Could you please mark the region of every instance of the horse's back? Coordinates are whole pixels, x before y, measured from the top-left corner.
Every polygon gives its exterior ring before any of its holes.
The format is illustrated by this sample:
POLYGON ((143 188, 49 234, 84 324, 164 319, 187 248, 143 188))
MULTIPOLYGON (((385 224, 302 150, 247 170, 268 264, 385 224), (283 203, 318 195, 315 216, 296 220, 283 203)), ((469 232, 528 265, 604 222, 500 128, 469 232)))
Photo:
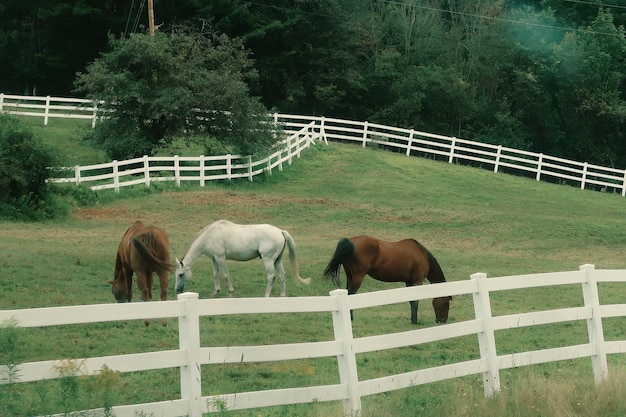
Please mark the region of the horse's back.
POLYGON ((413 239, 405 239, 393 242, 381 240, 370 236, 363 235, 350 238, 355 246, 352 263, 360 268, 366 269, 367 274, 378 280, 385 281, 396 281, 409 282, 421 280, 429 273, 429 267, 428 252, 423 246, 413 239))
POLYGON ((266 253, 274 253, 278 251, 282 252, 285 240, 281 229, 269 224, 239 224, 224 220, 218 220, 210 225, 205 229, 203 234, 205 247, 211 254, 222 255, 229 259, 246 261, 261 256, 266 253))

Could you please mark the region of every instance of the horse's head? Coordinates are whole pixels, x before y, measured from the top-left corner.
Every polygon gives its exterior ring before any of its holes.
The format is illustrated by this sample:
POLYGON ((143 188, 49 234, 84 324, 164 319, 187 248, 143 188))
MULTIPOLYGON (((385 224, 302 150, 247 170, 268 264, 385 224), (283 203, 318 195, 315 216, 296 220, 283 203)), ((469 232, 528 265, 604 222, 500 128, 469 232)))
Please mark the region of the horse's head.
POLYGON ((449 305, 452 298, 451 296, 447 296, 443 297, 433 298, 432 303, 435 312, 436 318, 436 323, 446 323, 448 319, 449 311, 449 305))
POLYGON ((112 285, 112 292, 115 298, 118 303, 123 303, 130 302, 132 297, 132 293, 128 289, 127 283, 122 280, 110 280, 106 282, 112 285))
POLYGON ((185 285, 188 281, 192 279, 192 273, 190 265, 184 265, 184 260, 180 260, 176 259, 176 272, 175 270, 176 281, 175 285, 176 293, 179 294, 183 292, 185 285))

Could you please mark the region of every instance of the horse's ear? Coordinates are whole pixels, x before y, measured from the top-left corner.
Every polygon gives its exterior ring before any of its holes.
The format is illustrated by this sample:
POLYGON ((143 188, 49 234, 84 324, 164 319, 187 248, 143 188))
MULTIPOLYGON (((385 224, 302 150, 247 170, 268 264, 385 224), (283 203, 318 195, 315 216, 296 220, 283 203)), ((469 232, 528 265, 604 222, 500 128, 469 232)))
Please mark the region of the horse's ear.
POLYGON ((182 261, 180 261, 177 257, 176 260, 176 264, 182 266, 183 266, 182 261))

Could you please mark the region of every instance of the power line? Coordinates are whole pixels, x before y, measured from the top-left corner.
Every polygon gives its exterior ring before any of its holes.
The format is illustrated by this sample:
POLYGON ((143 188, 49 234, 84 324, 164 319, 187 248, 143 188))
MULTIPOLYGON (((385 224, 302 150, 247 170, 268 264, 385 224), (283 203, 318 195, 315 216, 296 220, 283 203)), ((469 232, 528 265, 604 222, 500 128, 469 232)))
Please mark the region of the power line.
MULTIPOLYGON (((427 6, 414 5, 416 8, 425 10, 469 17, 493 21, 537 27, 549 29, 555 29, 565 31, 576 32, 609 36, 620 36, 612 33, 600 32, 587 29, 580 29, 569 27, 536 23, 530 22, 490 16, 444 9, 427 6)), ((405 4, 392 0, 377 0, 382 3, 399 5, 403 5, 405 4)), ((563 0, 566 1, 577 1, 575 0, 563 0)))
MULTIPOLYGON (((492 21, 496 21, 505 23, 557 30, 568 32, 574 32, 607 36, 621 36, 617 34, 595 31, 587 29, 580 29, 571 27, 545 24, 531 22, 483 15, 451 10, 428 6, 423 6, 414 4, 413 6, 419 9, 442 13, 492 21)), ((274 9, 310 15, 326 17, 336 17, 335 15, 306 11, 280 6, 275 6, 270 4, 266 4, 254 1, 244 1, 244 3, 255 6, 265 7, 274 9)), ((595 5, 601 7, 610 7, 626 9, 626 6, 613 5, 607 4, 599 4, 581 0, 562 0, 568 2, 595 5)), ((378 2, 400 6, 406 5, 396 0, 378 0, 378 2)))
POLYGON ((613 4, 609 4, 597 3, 589 1, 575 0, 562 0, 565 2, 575 3, 589 5, 600 7, 613 8, 622 9, 626 9, 626 6, 619 5, 613 4))

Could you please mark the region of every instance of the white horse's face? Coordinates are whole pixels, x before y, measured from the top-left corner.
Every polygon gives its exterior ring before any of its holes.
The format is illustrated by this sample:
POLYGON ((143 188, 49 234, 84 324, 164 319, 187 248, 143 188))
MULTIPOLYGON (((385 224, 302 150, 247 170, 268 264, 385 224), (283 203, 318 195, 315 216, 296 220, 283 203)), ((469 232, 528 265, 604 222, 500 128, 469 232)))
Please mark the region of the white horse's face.
POLYGON ((183 293, 185 285, 188 281, 192 279, 192 272, 190 266, 184 265, 183 261, 176 259, 176 263, 177 267, 175 273, 176 279, 175 288, 177 294, 183 293))

